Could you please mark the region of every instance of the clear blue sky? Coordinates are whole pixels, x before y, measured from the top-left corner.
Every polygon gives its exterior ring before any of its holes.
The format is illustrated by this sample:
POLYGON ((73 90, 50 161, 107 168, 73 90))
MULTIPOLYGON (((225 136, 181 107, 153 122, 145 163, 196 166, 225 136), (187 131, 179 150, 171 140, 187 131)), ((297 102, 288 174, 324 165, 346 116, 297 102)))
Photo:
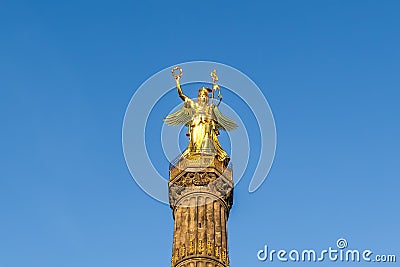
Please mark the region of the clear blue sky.
MULTIPOLYGON (((170 208, 144 194, 130 176, 122 154, 121 133, 125 110, 133 93, 147 78, 165 67, 190 60, 209 60, 228 64, 246 73, 263 91, 274 113, 278 138, 275 162, 265 183, 253 194, 246 192, 251 178, 243 178, 236 188, 234 204, 229 221, 229 238, 231 266, 278 266, 283 264, 257 261, 256 252, 266 244, 273 248, 322 249, 333 246, 339 237, 345 237, 352 248, 371 249, 378 253, 399 253, 400 126, 399 122, 400 70, 400 3, 396 1, 272 1, 246 2, 198 1, 194 3, 171 1, 15 1, 0 2, 0 247, 0 267, 170 266, 173 223, 170 208)), ((340 266, 344 263, 326 262, 314 266, 340 266)), ((288 263, 293 265, 310 266, 310 264, 288 263)))

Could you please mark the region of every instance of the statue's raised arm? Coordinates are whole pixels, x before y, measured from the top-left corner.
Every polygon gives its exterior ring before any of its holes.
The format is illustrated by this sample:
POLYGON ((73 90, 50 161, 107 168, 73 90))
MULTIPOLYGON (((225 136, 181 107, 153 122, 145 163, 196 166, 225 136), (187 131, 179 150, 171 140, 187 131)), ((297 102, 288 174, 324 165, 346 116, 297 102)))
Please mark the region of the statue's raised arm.
POLYGON ((179 97, 185 102, 181 109, 175 112, 170 114, 163 119, 163 120, 166 124, 171 126, 184 125, 188 126, 188 125, 192 118, 194 110, 193 111, 194 101, 184 94, 182 90, 179 82, 182 75, 182 69, 176 66, 172 70, 172 75, 176 81, 176 85, 179 97))
POLYGON ((179 97, 184 101, 186 102, 191 101, 191 99, 183 93, 183 92, 180 85, 180 79, 182 76, 182 69, 176 66, 172 70, 172 74, 176 82, 176 85, 179 97), (179 73, 176 72, 179 71, 179 73))

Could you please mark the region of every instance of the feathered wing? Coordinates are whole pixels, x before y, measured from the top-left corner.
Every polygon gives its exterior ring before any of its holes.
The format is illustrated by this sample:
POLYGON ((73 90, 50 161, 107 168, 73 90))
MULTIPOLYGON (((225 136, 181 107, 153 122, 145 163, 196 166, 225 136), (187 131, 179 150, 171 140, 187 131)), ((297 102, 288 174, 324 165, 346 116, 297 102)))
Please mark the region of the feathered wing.
POLYGON ((163 119, 163 120, 167 125, 174 126, 181 125, 185 125, 189 123, 192 117, 192 109, 190 108, 186 108, 184 105, 181 109, 175 112, 170 114, 163 119))
POLYGON ((222 114, 219 110, 217 106, 215 106, 214 109, 214 114, 217 120, 219 128, 220 128, 227 131, 233 130, 237 128, 237 125, 235 121, 222 114))

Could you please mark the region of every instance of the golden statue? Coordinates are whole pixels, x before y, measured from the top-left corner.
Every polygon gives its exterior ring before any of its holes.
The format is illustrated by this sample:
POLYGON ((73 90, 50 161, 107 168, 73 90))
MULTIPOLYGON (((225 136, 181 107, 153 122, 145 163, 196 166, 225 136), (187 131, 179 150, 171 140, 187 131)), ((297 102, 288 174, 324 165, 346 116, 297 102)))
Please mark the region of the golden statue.
POLYGON ((196 158, 202 155, 215 155, 218 160, 228 162, 230 157, 222 148, 218 140, 219 130, 225 130, 227 131, 235 129, 237 125, 234 121, 224 115, 219 111, 218 107, 221 102, 222 98, 219 85, 216 83, 218 79, 215 68, 211 74, 213 85, 213 89, 203 87, 198 90, 198 102, 191 99, 183 93, 179 82, 182 75, 182 69, 175 66, 172 70, 172 74, 176 81, 176 85, 179 97, 184 101, 183 107, 179 110, 167 116, 164 120, 165 123, 172 126, 180 125, 184 125, 188 127, 188 131, 186 135, 189 137, 189 144, 187 149, 182 153, 182 157, 190 159, 196 158), (217 105, 214 104, 214 90, 218 90, 219 101, 217 105), (209 93, 212 92, 212 102, 209 104, 209 93), (175 71, 179 71, 178 75, 175 71))

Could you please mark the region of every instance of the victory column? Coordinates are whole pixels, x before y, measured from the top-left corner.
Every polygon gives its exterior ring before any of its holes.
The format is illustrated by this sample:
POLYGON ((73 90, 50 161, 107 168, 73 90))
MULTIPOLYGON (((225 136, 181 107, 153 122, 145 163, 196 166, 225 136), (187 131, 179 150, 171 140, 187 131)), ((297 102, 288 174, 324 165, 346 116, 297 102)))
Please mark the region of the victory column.
POLYGON ((175 79, 178 94, 184 103, 181 109, 169 115, 164 119, 165 123, 172 126, 185 125, 188 129, 189 144, 187 148, 175 161, 170 163, 169 180, 169 200, 174 220, 174 229, 171 267, 229 267, 227 235, 227 221, 233 201, 233 190, 232 169, 229 164, 230 158, 221 146, 218 139, 221 130, 231 131, 237 127, 235 122, 221 113, 218 107, 222 99, 220 88, 217 83, 218 79, 215 69, 211 74, 213 84, 212 89, 204 87, 199 88, 197 102, 191 99, 183 93, 180 83, 183 70, 175 66, 172 70, 172 74, 175 79), (218 91, 218 104, 214 104, 214 93, 218 91), (211 93, 211 104, 210 102, 209 93, 211 93))

